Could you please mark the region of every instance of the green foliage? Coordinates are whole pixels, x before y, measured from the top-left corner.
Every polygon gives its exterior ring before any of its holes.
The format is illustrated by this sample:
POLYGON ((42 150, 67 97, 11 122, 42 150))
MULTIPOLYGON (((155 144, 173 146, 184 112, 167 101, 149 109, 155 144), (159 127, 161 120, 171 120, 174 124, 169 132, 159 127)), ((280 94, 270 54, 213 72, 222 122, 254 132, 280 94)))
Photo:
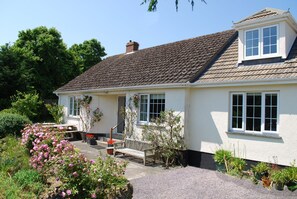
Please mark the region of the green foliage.
POLYGON ((222 149, 220 149, 216 151, 214 155, 214 161, 219 164, 225 164, 227 162, 229 163, 233 156, 231 151, 226 150, 222 149))
POLYGON ((66 83, 73 78, 79 74, 78 70, 73 66, 74 62, 72 57, 63 41, 60 33, 54 28, 49 28, 42 26, 32 29, 24 30, 19 32, 18 38, 14 44, 15 50, 21 55, 19 63, 20 67, 24 68, 27 73, 27 80, 26 84, 35 89, 40 94, 43 99, 53 98, 54 97, 52 92, 60 86, 66 83))
MULTIPOLYGON (((142 0, 144 1, 140 4, 144 4, 149 3, 148 10, 150 12, 156 11, 157 9, 158 0, 142 0)), ((176 11, 178 11, 179 0, 175 0, 176 11)), ((191 5, 192 6, 192 10, 193 10, 194 4, 194 0, 188 0, 188 1, 191 5)), ((200 1, 206 4, 206 1, 204 0, 202 0, 200 1)))
POLYGON ((178 150, 183 150, 187 148, 185 144, 184 139, 182 132, 183 127, 181 123, 181 117, 175 115, 173 110, 168 110, 170 111, 161 112, 160 117, 155 119, 153 125, 145 125, 143 129, 143 137, 152 144, 152 146, 156 149, 157 153, 164 162, 166 167, 167 168, 174 163, 180 153, 178 153, 178 150))
POLYGON ((87 96, 82 97, 84 98, 79 100, 80 109, 80 113, 79 115, 83 125, 83 130, 86 132, 90 132, 91 128, 95 125, 94 124, 100 121, 103 115, 103 114, 99 108, 94 109, 96 110, 91 111, 91 109, 90 105, 92 101, 92 96, 85 95, 87 96))
POLYGON ((268 163, 262 162, 258 163, 255 167, 253 164, 252 169, 252 173, 253 171, 254 175, 257 179, 261 179, 264 176, 268 176, 269 172, 270 174, 271 168, 268 163))
POLYGON ((283 184, 287 183, 286 174, 287 173, 283 171, 285 170, 273 170, 273 172, 271 174, 271 179, 273 182, 273 183, 281 185, 285 185, 283 184))
POLYGON ((42 104, 42 102, 39 97, 39 96, 40 95, 35 92, 31 93, 27 93, 17 92, 17 94, 11 97, 12 101, 11 106, 12 104, 12 109, 16 110, 16 111, 22 115, 26 116, 31 120, 35 119, 38 115, 39 114, 39 110, 42 104))
POLYGON ((36 170, 30 169, 22 169, 24 170, 20 170, 13 176, 13 180, 24 190, 35 193, 35 194, 40 195, 40 193, 42 193, 44 185, 43 184, 42 179, 38 172, 36 170))
POLYGON ((243 174, 243 170, 244 171, 246 165, 246 161, 244 159, 236 157, 232 157, 234 158, 231 158, 229 165, 230 166, 229 171, 230 174, 233 175, 240 176, 240 178, 243 174))
POLYGON ((21 169, 24 169, 29 168, 29 156, 26 149, 23 147, 17 139, 11 136, 8 136, 0 140, 0 171, 12 175, 21 169))
POLYGON ((2 138, 8 135, 15 135, 19 136, 21 133, 21 129, 23 129, 26 124, 30 124, 31 122, 26 116, 18 115, 20 114, 6 113, 0 113, 0 138, 2 138))
POLYGON ((99 41, 95 39, 90 39, 92 40, 87 40, 85 41, 81 44, 75 44, 71 46, 69 50, 72 55, 73 55, 76 67, 79 68, 79 69, 81 73, 85 71, 102 60, 102 58, 106 55, 104 47, 102 47, 99 41))
POLYGON ((55 123, 60 124, 62 123, 63 119, 63 114, 64 114, 63 110, 63 106, 55 104, 45 104, 46 107, 50 114, 52 115, 55 122, 55 123))

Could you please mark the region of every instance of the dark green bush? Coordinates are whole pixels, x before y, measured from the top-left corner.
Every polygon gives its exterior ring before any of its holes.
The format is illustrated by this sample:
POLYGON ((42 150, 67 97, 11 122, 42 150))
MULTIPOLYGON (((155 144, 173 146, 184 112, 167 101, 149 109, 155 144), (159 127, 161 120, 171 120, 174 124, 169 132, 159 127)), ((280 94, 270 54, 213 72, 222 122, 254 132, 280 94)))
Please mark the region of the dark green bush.
POLYGON ((21 135, 20 131, 24 128, 25 125, 31 123, 31 121, 26 117, 18 114, 8 113, 1 113, 0 116, 0 138, 2 138, 8 135, 17 135, 17 136, 21 135))

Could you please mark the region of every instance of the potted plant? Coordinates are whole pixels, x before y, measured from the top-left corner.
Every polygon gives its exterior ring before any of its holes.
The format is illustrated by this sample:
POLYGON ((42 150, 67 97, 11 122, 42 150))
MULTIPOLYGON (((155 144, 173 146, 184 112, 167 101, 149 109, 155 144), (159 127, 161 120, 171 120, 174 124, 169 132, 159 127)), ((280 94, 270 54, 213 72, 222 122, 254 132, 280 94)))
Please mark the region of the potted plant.
POLYGON ((297 190, 297 166, 296 168, 293 164, 291 167, 286 167, 288 168, 283 169, 283 172, 286 178, 286 185, 290 191, 294 191, 297 190))
POLYGON ((97 145, 97 143, 94 135, 89 133, 87 133, 86 136, 86 142, 91 145, 97 145))
POLYGON ((232 152, 227 150, 221 149, 220 149, 216 151, 214 155, 214 162, 215 160, 217 170, 221 172, 228 172, 229 170, 229 166, 230 160, 231 160, 233 156, 232 157, 232 152))
POLYGON ((264 177, 268 177, 269 173, 271 169, 268 163, 262 162, 261 162, 256 165, 257 166, 252 165, 252 171, 254 175, 254 176, 257 180, 261 180, 264 177))
POLYGON ((113 148, 113 144, 116 142, 112 139, 109 139, 107 142, 108 146, 107 147, 107 154, 112 155, 113 155, 114 149, 113 148))
POLYGON ((246 164, 246 161, 243 159, 238 157, 234 157, 230 159, 230 164, 229 162, 230 168, 231 172, 232 171, 231 175, 234 175, 242 177, 243 176, 243 172, 245 168, 246 164))
POLYGON ((275 184, 275 189, 278 190, 283 190, 284 188, 284 186, 287 181, 285 172, 282 170, 276 170, 272 172, 271 177, 272 182, 275 184))

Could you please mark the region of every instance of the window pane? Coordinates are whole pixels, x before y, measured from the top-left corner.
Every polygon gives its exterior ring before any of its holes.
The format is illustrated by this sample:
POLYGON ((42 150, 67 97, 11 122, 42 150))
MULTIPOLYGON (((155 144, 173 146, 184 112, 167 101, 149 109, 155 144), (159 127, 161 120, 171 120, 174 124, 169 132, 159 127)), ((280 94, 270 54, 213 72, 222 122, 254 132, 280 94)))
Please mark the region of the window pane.
POLYGON ((248 130, 252 131, 253 129, 253 119, 251 119, 247 118, 246 121, 246 130, 248 130))
POLYGON ((276 26, 274 26, 272 27, 264 28, 263 31, 263 54, 267 54, 276 53, 277 51, 277 30, 276 26))
POLYGON ((254 131, 261 131, 261 119, 255 119, 254 122, 254 131))
POLYGON ((259 35, 258 30, 255 30, 251 31, 247 31, 246 34, 245 48, 246 56, 254 56, 259 54, 259 47, 258 49, 259 43, 259 35))
POLYGON ((276 130, 277 124, 276 126, 277 120, 277 94, 265 94, 265 120, 264 129, 267 131, 276 131, 276 130))
POLYGON ((149 107, 150 105, 149 111, 150 109, 149 116, 149 121, 153 121, 155 118, 159 117, 161 112, 165 111, 165 95, 163 94, 151 94, 150 97, 150 102, 149 107))
POLYGON ((140 121, 147 121, 147 111, 148 99, 148 95, 141 95, 140 98, 140 121))
POLYGON ((242 94, 233 94, 232 97, 232 125, 231 123, 232 128, 242 128, 242 111, 243 107, 242 106, 243 102, 242 98, 243 100, 242 94))
POLYGON ((73 115, 73 97, 70 97, 70 104, 69 111, 69 115, 73 115))
POLYGON ((247 93, 247 102, 246 125, 246 130, 255 131, 260 131, 261 129, 261 93, 247 93))

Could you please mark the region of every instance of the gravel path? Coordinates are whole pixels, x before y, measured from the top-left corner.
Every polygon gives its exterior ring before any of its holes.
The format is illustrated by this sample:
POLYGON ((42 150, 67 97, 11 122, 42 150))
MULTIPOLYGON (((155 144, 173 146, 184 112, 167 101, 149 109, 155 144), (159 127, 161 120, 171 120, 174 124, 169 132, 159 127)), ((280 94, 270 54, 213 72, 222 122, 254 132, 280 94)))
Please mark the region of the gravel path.
POLYGON ((138 199, 190 199, 201 198, 205 199, 210 198, 218 198, 222 199, 226 198, 231 199, 235 198, 250 199, 262 199, 267 198, 271 199, 278 198, 297 198, 297 191, 291 192, 287 190, 281 191, 273 190, 275 189, 269 190, 264 188, 260 185, 254 185, 250 180, 240 179, 217 172, 188 166, 189 167, 178 169, 155 175, 150 175, 137 179, 131 180, 134 189, 133 198, 138 199))

